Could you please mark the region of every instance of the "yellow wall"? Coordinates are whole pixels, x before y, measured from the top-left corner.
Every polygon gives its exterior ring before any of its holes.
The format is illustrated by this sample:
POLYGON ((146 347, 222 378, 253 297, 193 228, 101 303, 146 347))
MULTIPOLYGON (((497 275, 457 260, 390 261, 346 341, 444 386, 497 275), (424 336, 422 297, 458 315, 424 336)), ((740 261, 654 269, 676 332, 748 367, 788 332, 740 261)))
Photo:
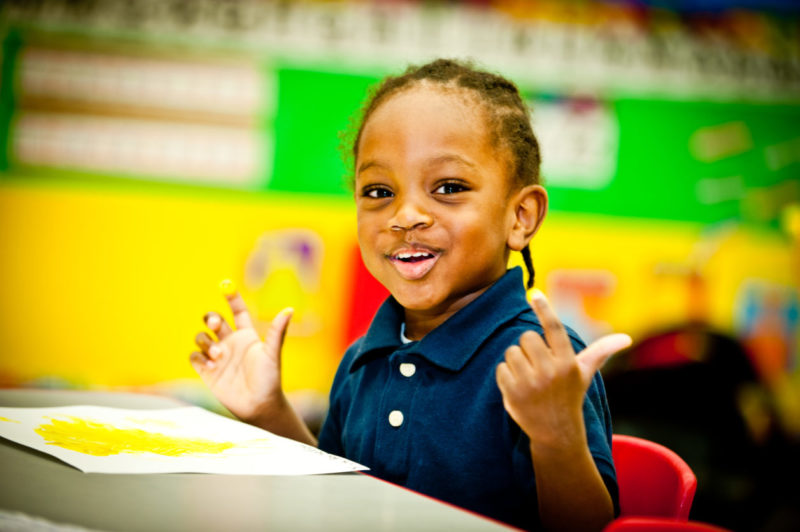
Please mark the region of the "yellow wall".
MULTIPOLYGON (((225 310, 216 286, 222 278, 234 278, 263 324, 285 305, 298 310, 287 339, 284 356, 286 387, 291 390, 311 389, 325 395, 342 351, 342 337, 350 288, 349 257, 355 242, 354 211, 351 200, 298 195, 256 194, 196 190, 189 193, 177 189, 28 182, 9 178, 0 187, 0 335, 4 341, 0 358, 0 383, 23 384, 52 375, 76 386, 143 387, 188 379, 189 384, 199 383, 187 360, 206 310, 225 310), (303 281, 291 259, 268 250, 267 280, 261 287, 247 281, 244 271, 263 237, 280 240, 298 230, 312 242, 318 237, 320 261, 303 281)), ((609 330, 626 331, 638 338, 660 328, 682 323, 690 316, 688 272, 692 264, 701 275, 708 298, 707 318, 717 327, 734 333, 740 288, 753 279, 792 291, 789 244, 777 235, 727 227, 711 233, 696 224, 552 213, 532 244, 538 282, 569 320, 562 280, 600 279, 607 288, 597 293, 582 294, 581 307, 589 324, 572 323, 587 339, 609 330)))
MULTIPOLYGON (((211 192, 195 196, 161 195, 139 191, 21 185, 17 183, 0 188, 0 281, 3 348, 0 363, 0 373, 17 382, 54 374, 79 385, 136 386, 195 376, 188 362, 195 334, 203 329, 202 316, 208 310, 225 310, 225 304, 216 285, 222 278, 236 279, 248 301, 270 299, 261 292, 248 291, 243 280, 244 265, 260 236, 273 230, 298 227, 310 228, 326 243, 346 241, 353 238, 354 218, 348 201, 304 197, 298 202, 279 195, 248 197, 225 194, 218 201, 211 192)), ((342 313, 330 311, 342 297, 346 249, 331 244, 324 249, 324 272, 315 298, 294 297, 280 303, 298 309, 294 322, 302 323, 319 317, 319 332, 310 336, 290 335, 284 356, 286 384, 291 388, 326 388, 339 354, 338 344, 330 341, 341 330, 342 313)), ((287 296, 286 286, 279 282, 275 292, 287 296)))

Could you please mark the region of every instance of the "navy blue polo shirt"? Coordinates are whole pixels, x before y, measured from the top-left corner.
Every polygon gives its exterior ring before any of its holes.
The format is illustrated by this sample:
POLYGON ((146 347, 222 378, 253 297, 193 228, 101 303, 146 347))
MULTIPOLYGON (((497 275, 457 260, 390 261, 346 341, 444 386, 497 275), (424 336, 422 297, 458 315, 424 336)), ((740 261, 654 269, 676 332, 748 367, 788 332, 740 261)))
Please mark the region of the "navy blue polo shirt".
MULTIPOLYGON (((522 333, 531 329, 543 334, 543 329, 526 299, 520 267, 512 269, 469 304, 419 341, 403 344, 400 333, 405 311, 391 296, 379 308, 367 333, 347 350, 335 376, 330 396, 330 410, 319 436, 319 449, 348 458, 368 467, 375 476, 522 528, 539 528, 539 519, 534 476, 527 437, 505 411, 494 373, 509 345, 517 344, 522 333)), ((616 477, 611 454, 611 421, 602 381, 598 372, 590 386, 583 407, 589 449, 617 508, 619 504, 616 477)), ((574 332, 567 329, 576 353, 586 346, 574 332)))

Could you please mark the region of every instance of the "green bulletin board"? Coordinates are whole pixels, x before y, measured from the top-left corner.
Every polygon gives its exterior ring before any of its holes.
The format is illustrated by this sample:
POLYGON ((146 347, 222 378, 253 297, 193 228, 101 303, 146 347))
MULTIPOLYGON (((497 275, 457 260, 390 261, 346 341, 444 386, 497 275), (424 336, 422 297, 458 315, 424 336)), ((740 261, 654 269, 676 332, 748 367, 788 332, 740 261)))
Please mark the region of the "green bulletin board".
MULTIPOLYGON (((621 99, 608 102, 619 124, 619 149, 616 175, 605 188, 591 190, 556 185, 548 186, 553 210, 712 223, 731 219, 771 224, 778 215, 780 204, 800 196, 800 107, 784 105, 621 99), (704 150, 696 146, 705 133, 711 146, 704 150), (769 156, 776 150, 779 160, 769 156)), ((284 68, 278 71, 279 91, 275 129, 275 161, 269 189, 309 193, 350 194, 345 182, 347 174, 338 148, 339 136, 359 110, 368 87, 379 78, 284 68)))
MULTIPOLYGON (((593 188, 570 186, 569 179, 548 185, 552 210, 711 223, 732 220, 775 226, 783 204, 800 200, 800 105, 737 102, 711 102, 603 97, 600 103, 614 125, 616 160, 608 180, 593 188)), ((285 58, 278 63, 265 59, 261 68, 262 76, 277 81, 277 90, 271 92, 273 115, 257 120, 267 155, 262 176, 246 186, 263 192, 274 191, 346 196, 351 194, 340 147, 340 136, 357 116, 370 86, 379 80, 379 74, 352 73, 342 66, 325 71, 302 67, 285 58)), ((95 183, 135 181, 147 186, 162 187, 171 181, 147 176, 110 175, 57 167, 37 168, 18 164, 13 155, 15 101, 17 56, 27 46, 25 36, 13 30, 4 35, 0 120, 0 141, 5 141, 8 158, 0 157, 0 178, 4 175, 46 176, 50 179, 89 180, 95 183)), ((195 187, 226 187, 225 182, 211 185, 188 178, 178 183, 188 191, 195 187)), ((527 87, 524 93, 534 101, 538 96, 535 88, 527 87)), ((568 101, 570 95, 548 95, 540 97, 568 101)), ((564 166, 569 173, 569 158, 564 166)))
POLYGON ((283 68, 278 71, 279 84, 277 114, 275 121, 275 155, 273 171, 269 189, 275 190, 324 194, 350 194, 347 184, 347 175, 350 170, 345 167, 339 148, 340 135, 356 117, 370 85, 377 82, 378 78, 283 68))
POLYGON ((618 172, 609 188, 595 195, 570 190, 554 191, 562 206, 571 210, 609 213, 618 215, 693 221, 708 223, 731 219, 769 223, 776 216, 781 202, 797 198, 800 169, 797 143, 800 136, 800 107, 770 105, 667 101, 621 100, 614 103, 620 126, 620 148, 618 172), (717 147, 717 153, 700 161, 697 147, 698 131, 715 131, 724 139, 726 131, 737 138, 727 139, 733 153, 725 155, 725 145, 717 147), (784 165, 779 168, 769 168, 769 150, 789 152, 784 165), (753 213, 754 202, 765 202, 774 205, 762 205, 761 214, 753 213))

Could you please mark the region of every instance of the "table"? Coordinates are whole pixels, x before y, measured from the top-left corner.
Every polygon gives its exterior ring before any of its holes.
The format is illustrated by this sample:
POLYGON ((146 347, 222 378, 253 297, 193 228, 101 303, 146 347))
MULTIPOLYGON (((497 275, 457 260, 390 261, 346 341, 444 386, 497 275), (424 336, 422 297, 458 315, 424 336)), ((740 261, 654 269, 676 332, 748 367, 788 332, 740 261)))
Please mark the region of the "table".
MULTIPOLYGON (((361 473, 301 476, 268 476, 191 474, 117 475, 84 473, 48 455, 0 438, 0 508, 6 516, 17 512, 58 525, 68 525, 96 530, 144 531, 265 530, 365 530, 376 531, 449 529, 463 531, 509 530, 500 524, 361 473)), ((187 406, 170 398, 143 394, 42 390, 0 390, 0 406, 21 407, 63 406, 80 404, 145 409, 187 406)))

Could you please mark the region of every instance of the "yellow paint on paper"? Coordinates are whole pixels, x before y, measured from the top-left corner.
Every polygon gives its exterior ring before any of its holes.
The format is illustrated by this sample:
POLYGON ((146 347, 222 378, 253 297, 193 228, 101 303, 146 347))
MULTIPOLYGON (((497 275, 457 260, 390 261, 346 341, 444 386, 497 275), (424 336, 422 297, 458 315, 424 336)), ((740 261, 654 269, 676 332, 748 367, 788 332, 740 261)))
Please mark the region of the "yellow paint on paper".
POLYGON ((220 282, 219 287, 222 294, 226 296, 230 296, 236 293, 237 289, 236 283, 229 279, 225 279, 220 282))
POLYGON ((0 421, 16 423, 20 423, 19 421, 0 416, 0 421))
POLYGON ((169 420, 154 419, 142 418, 126 417, 125 420, 132 423, 142 426, 148 426, 146 425, 170 428, 176 428, 179 426, 176 422, 169 420))
POLYGON ((49 445, 55 445, 70 450, 94 456, 106 456, 124 453, 150 453, 173 457, 200 454, 218 454, 235 446, 232 442, 219 442, 198 438, 176 437, 154 432, 150 432, 139 429, 123 429, 105 423, 69 416, 69 420, 55 419, 34 429, 36 433, 43 437, 49 445))

